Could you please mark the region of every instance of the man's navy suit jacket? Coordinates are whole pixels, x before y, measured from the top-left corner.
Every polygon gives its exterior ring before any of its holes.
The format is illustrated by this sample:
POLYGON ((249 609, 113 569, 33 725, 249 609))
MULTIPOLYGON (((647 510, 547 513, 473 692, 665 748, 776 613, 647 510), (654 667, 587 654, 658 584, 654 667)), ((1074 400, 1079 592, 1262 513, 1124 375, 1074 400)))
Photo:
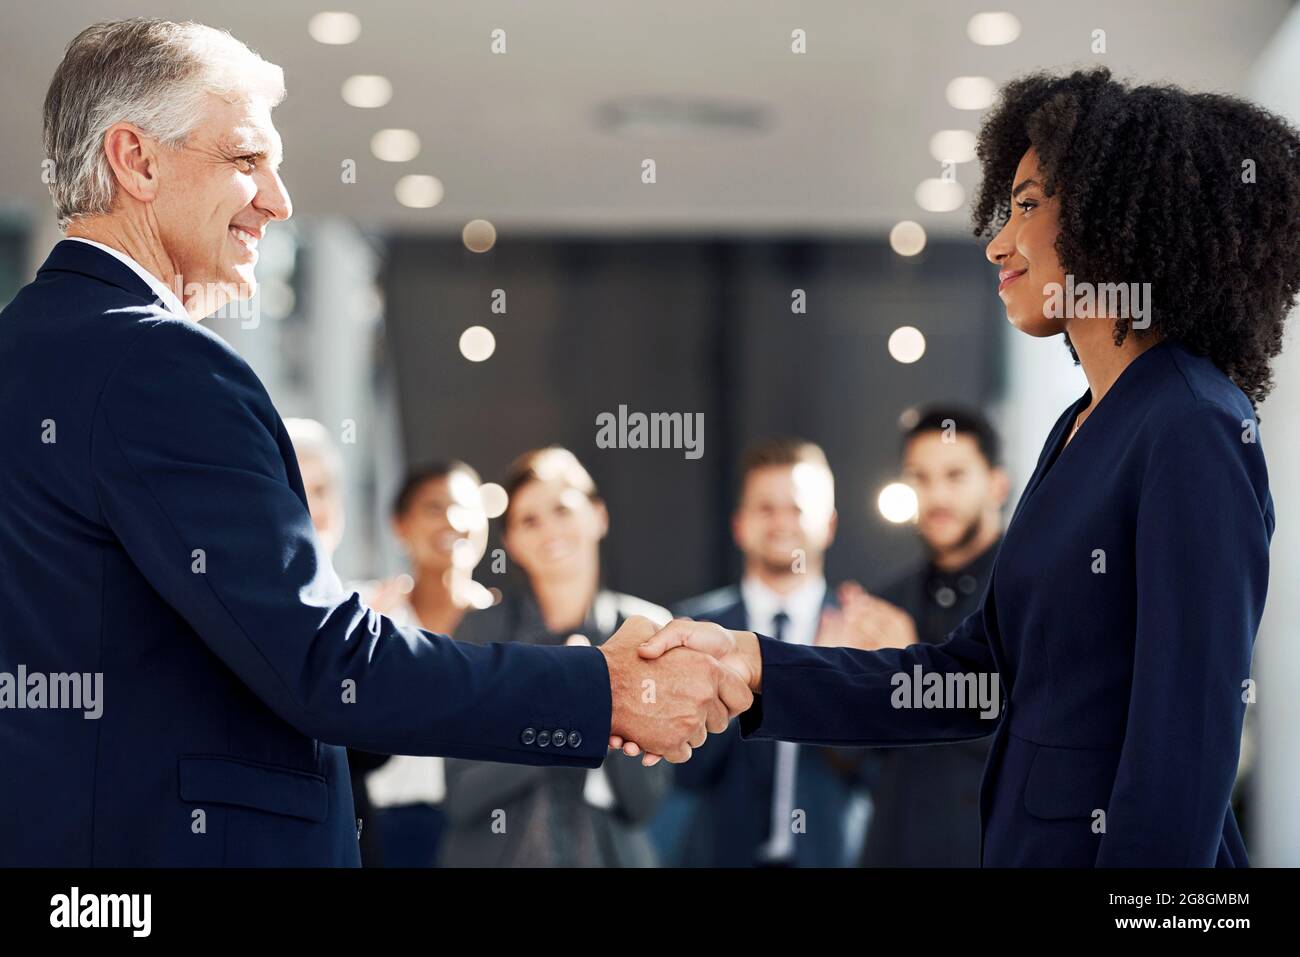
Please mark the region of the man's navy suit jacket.
MULTIPOLYGON (((611 710, 608 670, 598 649, 506 645, 469 646, 392 623, 343 589, 314 537, 294 451, 269 397, 248 365, 214 334, 163 311, 142 279, 114 257, 87 244, 64 240, 0 316, 0 641, 0 674, 102 674, 102 717, 88 720, 80 710, 0 709, 0 866, 163 865, 359 865, 358 844, 344 748, 583 768, 599 766, 606 754, 611 710)), ((41 703, 29 687, 25 703, 41 703)))
POLYGON ((761 639, 762 693, 740 720, 743 735, 842 746, 926 743, 982 737, 997 725, 981 789, 982 862, 987 866, 1245 866, 1248 858, 1230 805, 1249 690, 1252 647, 1265 602, 1274 509, 1253 410, 1244 393, 1207 358, 1175 340, 1165 340, 1138 355, 1122 372, 1067 445, 1067 431, 1092 398, 1088 391, 1064 413, 1052 431, 1012 518, 979 607, 941 644, 880 651, 792 646, 761 639), (1002 713, 987 721, 976 708, 955 707, 957 687, 982 674, 1000 678, 1002 713), (940 681, 953 692, 933 707, 905 692, 902 675, 914 686, 940 681))

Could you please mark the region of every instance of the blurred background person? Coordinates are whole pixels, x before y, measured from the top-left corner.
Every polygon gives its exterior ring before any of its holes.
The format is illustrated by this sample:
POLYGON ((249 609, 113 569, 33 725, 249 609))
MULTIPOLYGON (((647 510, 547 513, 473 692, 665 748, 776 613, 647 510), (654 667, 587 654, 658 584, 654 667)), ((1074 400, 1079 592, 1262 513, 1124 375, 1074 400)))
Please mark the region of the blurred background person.
MULTIPOLYGON (((417 466, 406 474, 391 507, 391 526, 408 562, 410 575, 375 584, 368 602, 399 623, 454 636, 468 612, 491 603, 491 594, 471 577, 487 546, 487 520, 480 492, 481 481, 477 472, 464 462, 455 461, 417 466)), ((374 829, 381 845, 380 858, 384 867, 436 867, 445 821, 442 805, 445 794, 444 759, 437 757, 398 755, 386 760, 368 758, 367 792, 374 811, 374 829)))
POLYGON ((294 448, 308 502, 311 519, 321 545, 331 558, 341 542, 345 528, 345 511, 342 492, 343 470, 340 452, 324 425, 315 419, 288 417, 284 422, 294 448))
MULTIPOLYGON (((343 463, 338 447, 323 424, 314 419, 290 417, 284 423, 294 447, 313 525, 323 549, 331 559, 341 543, 346 524, 346 511, 343 498, 343 463)), ((365 782, 366 772, 380 766, 386 757, 348 748, 350 778, 363 866, 376 866, 381 859, 381 845, 376 831, 365 782)))
MULTIPOLYGON (((669 788, 671 771, 667 763, 645 768, 639 760, 612 751, 602 768, 590 771, 504 765, 448 759, 446 763, 447 832, 442 855, 443 866, 538 867, 651 867, 657 862, 643 827, 669 788)), ((527 452, 510 465, 504 486, 507 494, 503 539, 509 560, 522 571, 526 583, 509 591, 499 603, 462 621, 455 638, 476 643, 517 641, 542 644, 603 643, 631 615, 641 615, 663 624, 671 618, 666 609, 601 586, 600 543, 608 531, 609 515, 588 472, 568 449, 553 447, 527 452)), ((532 733, 561 740, 577 731, 540 727, 532 733)))
MULTIPOLYGON (((487 604, 491 596, 471 578, 473 569, 486 550, 487 522, 479 495, 480 476, 464 462, 421 465, 407 474, 392 503, 392 528, 407 557, 411 573, 355 585, 373 608, 402 624, 451 635, 472 603, 487 604)), ((443 767, 441 757, 387 756, 349 748, 348 756, 363 866, 433 867, 442 828, 443 767)), ((339 448, 323 424, 307 417, 284 420, 297 456, 313 524, 324 549, 332 557, 342 540, 347 521, 342 492, 343 463, 339 448)))
MULTIPOLYGON (((674 768, 676 785, 697 796, 692 819, 684 833, 682 863, 698 866, 845 866, 854 843, 849 826, 853 794, 853 772, 863 759, 856 753, 848 763, 835 751, 785 742, 741 741, 735 722, 724 734, 713 736, 694 752, 691 761, 674 768)), ((683 616, 716 622, 729 629, 750 630, 781 640, 803 644, 837 643, 845 623, 831 614, 835 601, 824 576, 825 553, 835 536, 834 478, 823 450, 812 442, 789 437, 760 441, 745 452, 741 465, 739 500, 732 519, 733 538, 744 559, 743 576, 737 584, 683 602, 677 610, 683 616)))
MULTIPOLYGON (((842 596, 844 615, 852 624, 841 644, 865 648, 904 647, 915 642, 941 643, 979 604, 1001 540, 1001 513, 1009 493, 1009 478, 1000 463, 999 438, 981 413, 956 405, 936 405, 919 412, 902 438, 902 478, 916 492, 917 531, 927 554, 922 563, 872 597, 850 586, 842 596)), ((873 807, 862 857, 864 867, 978 867, 980 858, 979 788, 992 736, 981 739, 940 745, 871 750, 875 757, 867 765, 873 807)))

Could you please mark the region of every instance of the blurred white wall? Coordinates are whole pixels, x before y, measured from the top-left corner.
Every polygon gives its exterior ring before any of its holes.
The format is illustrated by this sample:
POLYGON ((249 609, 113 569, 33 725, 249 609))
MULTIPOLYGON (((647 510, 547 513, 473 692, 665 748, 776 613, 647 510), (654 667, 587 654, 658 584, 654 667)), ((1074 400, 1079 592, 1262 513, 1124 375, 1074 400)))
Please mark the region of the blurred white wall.
POLYGON ((258 306, 245 316, 239 309, 204 320, 204 325, 225 338, 256 371, 282 415, 312 418, 323 422, 343 456, 346 530, 333 562, 344 581, 374 577, 391 568, 393 562, 384 558, 388 525, 379 514, 395 480, 399 451, 393 439, 392 410, 384 411, 380 387, 382 304, 375 285, 380 261, 375 245, 353 223, 338 217, 316 217, 272 227, 263 242, 258 268, 258 306))
POLYGON ((1074 363, 1061 337, 1036 339, 1017 331, 1008 321, 1003 332, 1007 354, 1007 391, 995 414, 1003 438, 1005 459, 1012 480, 1012 494, 1006 516, 1008 521, 1016 503, 1034 469, 1051 427, 1070 404, 1079 398, 1087 389, 1087 382, 1081 368, 1074 363))
MULTIPOLYGON (((1259 791, 1255 821, 1255 863, 1266 866, 1300 866, 1300 692, 1300 547, 1300 503, 1300 446, 1293 437, 1300 414, 1300 343, 1297 328, 1300 316, 1292 313, 1283 354, 1274 362, 1276 389, 1259 411, 1261 422, 1260 431, 1269 465, 1277 522, 1272 544, 1269 598, 1256 647, 1254 672, 1258 688, 1257 717, 1259 724, 1259 791)), ((1300 126, 1300 7, 1296 7, 1261 57, 1250 79, 1249 96, 1300 126)))

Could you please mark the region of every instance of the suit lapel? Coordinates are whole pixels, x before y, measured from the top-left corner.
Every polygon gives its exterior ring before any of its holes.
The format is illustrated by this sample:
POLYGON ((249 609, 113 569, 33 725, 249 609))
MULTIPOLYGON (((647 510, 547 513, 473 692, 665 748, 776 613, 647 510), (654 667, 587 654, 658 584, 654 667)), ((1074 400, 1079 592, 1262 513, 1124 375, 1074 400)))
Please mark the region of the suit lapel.
POLYGON ((83 242, 65 239, 57 243, 38 271, 38 276, 46 271, 74 273, 103 282, 151 301, 157 299, 147 283, 124 263, 102 250, 83 242))

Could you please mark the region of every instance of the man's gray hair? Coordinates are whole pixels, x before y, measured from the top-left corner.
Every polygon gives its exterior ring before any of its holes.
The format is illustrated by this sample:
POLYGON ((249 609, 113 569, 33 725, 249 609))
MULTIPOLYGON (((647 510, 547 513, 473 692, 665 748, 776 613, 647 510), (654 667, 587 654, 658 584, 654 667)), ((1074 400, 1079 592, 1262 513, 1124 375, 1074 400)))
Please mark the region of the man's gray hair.
POLYGON ((60 230, 77 218, 110 212, 115 194, 115 179, 104 150, 104 135, 115 123, 128 122, 169 147, 179 147, 204 116, 204 100, 210 92, 233 102, 261 98, 275 107, 285 95, 282 69, 264 60, 228 32, 192 22, 172 22, 158 19, 136 18, 92 25, 71 41, 52 79, 44 103, 44 145, 47 159, 54 162, 54 182, 50 187, 60 230))

